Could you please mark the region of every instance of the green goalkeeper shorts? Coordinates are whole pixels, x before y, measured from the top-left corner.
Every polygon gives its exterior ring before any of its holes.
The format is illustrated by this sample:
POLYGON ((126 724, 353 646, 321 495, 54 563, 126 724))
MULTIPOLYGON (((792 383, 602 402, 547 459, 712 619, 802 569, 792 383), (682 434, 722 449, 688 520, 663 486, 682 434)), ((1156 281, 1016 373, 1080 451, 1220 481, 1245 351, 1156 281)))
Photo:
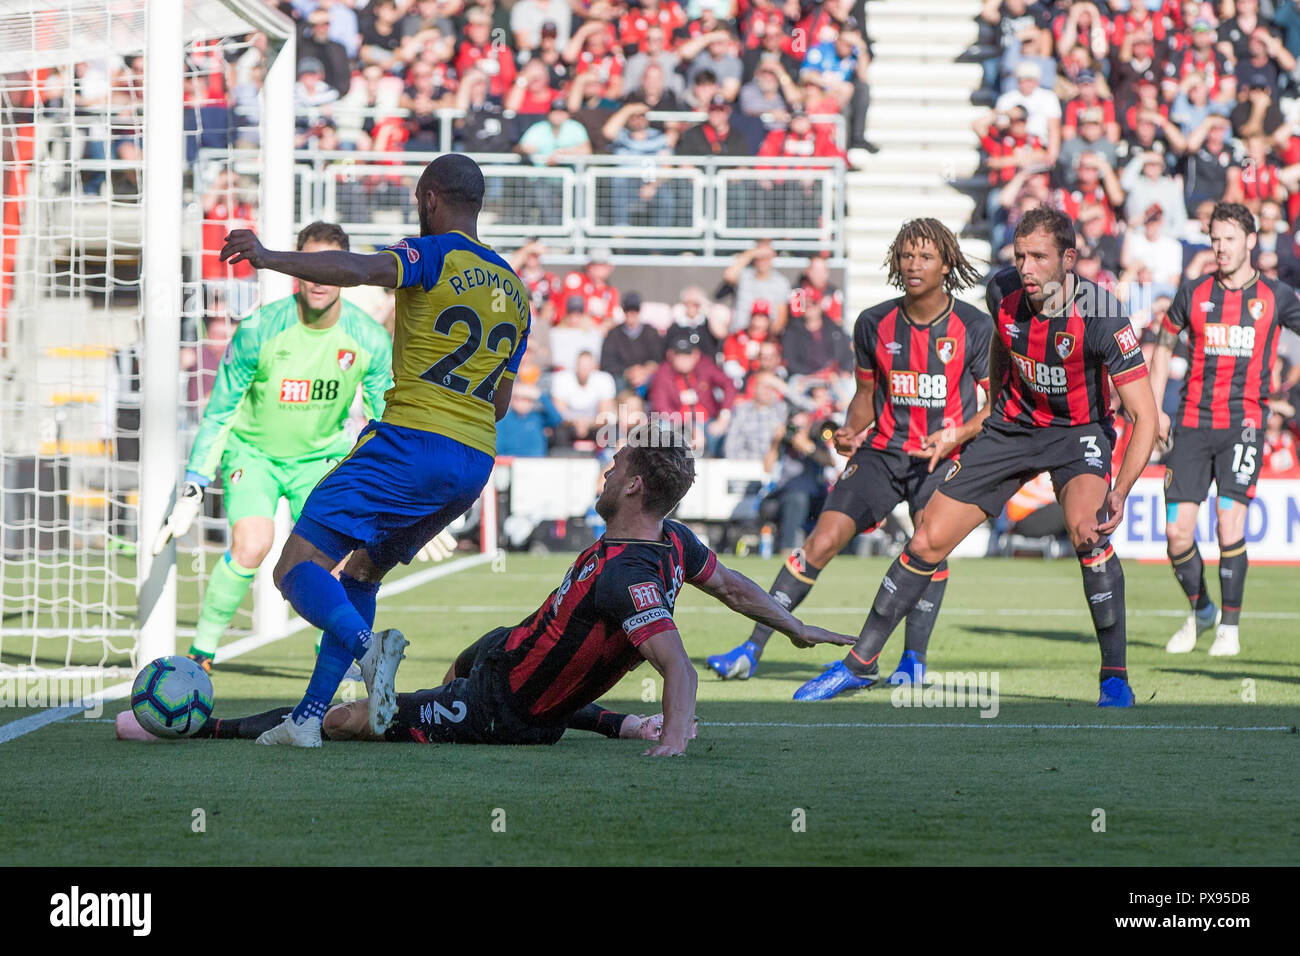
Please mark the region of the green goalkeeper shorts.
POLYGON ((337 458, 291 461, 280 461, 267 457, 253 446, 231 435, 222 458, 222 471, 224 479, 224 506, 229 520, 232 524, 246 517, 264 517, 273 520, 279 497, 288 499, 293 522, 297 521, 307 497, 316 485, 338 462, 337 458))

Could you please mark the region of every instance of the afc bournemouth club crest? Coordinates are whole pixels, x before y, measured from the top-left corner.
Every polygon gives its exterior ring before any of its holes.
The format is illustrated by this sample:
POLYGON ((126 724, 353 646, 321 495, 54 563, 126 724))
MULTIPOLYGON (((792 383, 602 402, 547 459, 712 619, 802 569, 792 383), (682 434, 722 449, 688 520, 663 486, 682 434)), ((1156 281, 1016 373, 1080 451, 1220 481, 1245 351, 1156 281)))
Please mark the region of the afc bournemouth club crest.
POLYGON ((961 464, 960 461, 954 461, 947 472, 944 478, 945 482, 952 480, 957 475, 961 468, 961 464))
POLYGON ((1057 332, 1055 338, 1055 347, 1058 354, 1061 359, 1065 359, 1069 357, 1075 349, 1077 338, 1073 333, 1065 332, 1057 332))
POLYGON ((936 351, 942 362, 947 363, 951 361, 955 357, 956 351, 956 342, 955 338, 949 337, 942 337, 936 340, 936 351))
POLYGON ((237 484, 242 479, 243 473, 243 469, 237 469, 229 475, 229 483, 232 485, 237 484))
POLYGON ((354 363, 356 356, 354 351, 343 349, 338 350, 338 363, 341 370, 346 372, 354 363))
POLYGON ((1261 299, 1257 298, 1253 298, 1247 301, 1247 311, 1253 320, 1257 321, 1261 320, 1265 313, 1266 309, 1266 303, 1261 299))
POLYGON ((858 466, 855 464, 849 464, 842 472, 839 480, 846 480, 856 471, 858 466))

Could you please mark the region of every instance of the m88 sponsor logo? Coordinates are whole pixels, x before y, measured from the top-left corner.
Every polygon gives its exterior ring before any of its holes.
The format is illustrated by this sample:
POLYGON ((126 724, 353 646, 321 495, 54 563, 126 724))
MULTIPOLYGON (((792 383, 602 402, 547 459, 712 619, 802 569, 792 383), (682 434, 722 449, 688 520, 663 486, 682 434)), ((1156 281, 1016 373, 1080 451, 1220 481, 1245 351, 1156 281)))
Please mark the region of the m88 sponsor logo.
POLYGON ((1028 386, 1039 392, 1064 392, 1067 385, 1067 372, 1064 366, 1042 363, 1013 351, 1012 356, 1022 379, 1028 386))
POLYGON ((282 379, 280 391, 280 403, 299 404, 322 400, 329 401, 338 399, 340 384, 339 380, 309 379, 282 379))
POLYGON ((1252 353, 1255 345, 1256 331, 1253 326, 1230 325, 1221 323, 1206 323, 1205 328, 1205 349, 1208 354, 1240 356, 1247 356, 1252 353))
POLYGON ((895 370, 890 373, 890 396, 895 403, 915 405, 943 404, 947 397, 947 379, 945 375, 903 370, 895 370))

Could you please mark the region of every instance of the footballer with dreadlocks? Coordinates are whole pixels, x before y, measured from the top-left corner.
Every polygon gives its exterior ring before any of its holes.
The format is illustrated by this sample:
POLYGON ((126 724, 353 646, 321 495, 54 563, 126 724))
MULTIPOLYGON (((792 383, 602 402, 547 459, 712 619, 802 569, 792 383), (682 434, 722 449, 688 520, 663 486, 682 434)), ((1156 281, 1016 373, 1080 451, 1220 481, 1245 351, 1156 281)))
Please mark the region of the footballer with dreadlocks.
MULTIPOLYGON (((981 275, 964 257, 954 234, 936 219, 920 218, 905 222, 890 246, 885 262, 891 283, 904 294, 862 311, 854 327, 857 387, 843 426, 834 432, 835 446, 849 458, 804 546, 790 554, 769 592, 792 611, 806 598, 821 571, 858 534, 882 522, 900 502, 906 501, 918 526, 923 519, 922 510, 964 444, 977 434, 989 410, 978 411, 977 388, 989 389, 988 360, 993 326, 988 314, 955 298, 954 293, 977 283, 981 275)), ((907 615, 905 651, 889 682, 921 680, 929 640, 946 587, 947 565, 944 561, 934 574, 922 600, 907 615)), ((746 642, 729 652, 708 657, 707 665, 724 679, 751 677, 773 630, 759 624, 746 642)), ((870 684, 878 680, 878 668, 873 668, 870 684)))

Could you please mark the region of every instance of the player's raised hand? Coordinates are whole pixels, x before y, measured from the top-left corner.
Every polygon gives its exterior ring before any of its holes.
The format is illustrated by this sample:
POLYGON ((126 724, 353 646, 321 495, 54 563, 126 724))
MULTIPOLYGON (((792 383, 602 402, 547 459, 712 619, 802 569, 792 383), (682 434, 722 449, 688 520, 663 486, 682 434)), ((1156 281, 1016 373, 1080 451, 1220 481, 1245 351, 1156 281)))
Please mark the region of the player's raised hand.
POLYGON ((422 561, 441 561, 451 556, 455 551, 457 542, 455 537, 448 530, 444 529, 417 552, 417 558, 422 561))
POLYGON ((851 430, 846 426, 842 426, 833 432, 832 437, 836 451, 842 456, 851 457, 861 445, 866 435, 866 430, 855 432, 851 430))
POLYGON ((1109 492, 1106 499, 1105 511, 1109 516, 1105 521, 1098 524, 1097 529, 1099 533, 1109 535, 1116 530, 1123 518, 1126 496, 1113 488, 1109 492))
POLYGON ((791 641, 797 646, 806 648, 819 644, 830 644, 842 646, 852 646, 857 642, 857 638, 834 632, 808 624, 802 624, 798 637, 791 637, 791 641))
POLYGON ((203 496, 203 488, 195 482, 189 480, 185 485, 155 538, 152 549, 152 554, 157 557, 172 538, 178 538, 187 533, 201 509, 203 496))
POLYGON ((219 255, 221 261, 233 265, 245 261, 255 269, 262 269, 266 251, 253 231, 239 228, 228 233, 219 255))

